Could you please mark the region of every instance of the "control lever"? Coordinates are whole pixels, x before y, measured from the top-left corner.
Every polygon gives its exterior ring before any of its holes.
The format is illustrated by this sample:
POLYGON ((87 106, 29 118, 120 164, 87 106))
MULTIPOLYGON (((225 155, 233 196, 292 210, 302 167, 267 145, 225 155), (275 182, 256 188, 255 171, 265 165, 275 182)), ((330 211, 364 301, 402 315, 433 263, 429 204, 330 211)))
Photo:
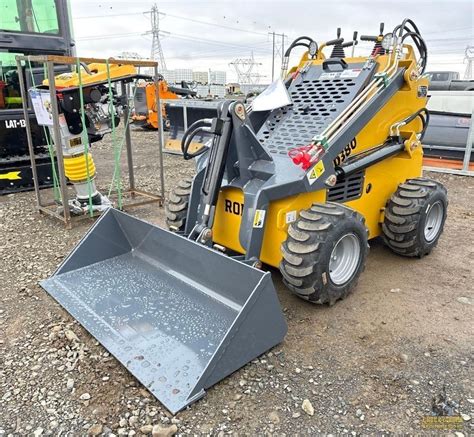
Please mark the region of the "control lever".
POLYGON ((328 46, 339 44, 341 43, 342 44, 344 40, 344 38, 336 38, 338 39, 331 40, 326 42, 325 45, 328 46))
POLYGON ((354 43, 352 47, 351 57, 354 57, 355 46, 358 44, 357 38, 358 36, 358 32, 356 31, 354 31, 353 36, 353 41, 354 43))
POLYGON ((354 41, 350 41, 350 42, 343 43, 342 46, 344 48, 350 47, 354 45, 354 41))
POLYGON ((353 40, 349 42, 342 44, 342 46, 343 48, 352 47, 351 57, 354 57, 354 53, 355 47, 358 43, 357 39, 358 33, 356 30, 353 34, 353 40))
POLYGON ((377 42, 378 40, 378 36, 375 36, 361 35, 360 38, 361 41, 366 41, 377 42))
POLYGON ((379 42, 383 38, 384 24, 382 21, 380 24, 379 31, 379 35, 377 36, 361 35, 360 39, 363 41, 379 42))

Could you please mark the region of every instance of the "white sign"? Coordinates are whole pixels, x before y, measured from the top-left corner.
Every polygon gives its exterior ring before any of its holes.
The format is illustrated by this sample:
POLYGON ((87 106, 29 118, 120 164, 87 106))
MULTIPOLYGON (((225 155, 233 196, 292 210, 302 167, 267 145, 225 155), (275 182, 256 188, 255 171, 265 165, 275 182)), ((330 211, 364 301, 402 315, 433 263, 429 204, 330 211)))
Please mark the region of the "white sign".
POLYGON ((256 228, 263 228, 264 224, 266 210, 258 210, 258 208, 255 212, 253 227, 256 228))
POLYGON ((286 213, 285 218, 286 224, 288 224, 292 223, 296 221, 297 215, 296 210, 294 210, 286 213))
POLYGON ((49 126, 53 126, 53 121, 51 100, 49 91, 45 90, 40 90, 32 88, 29 92, 37 121, 38 125, 49 126))
POLYGON ((264 111, 271 110, 285 106, 290 105, 292 102, 286 87, 281 79, 278 79, 267 87, 264 91, 253 100, 252 105, 252 111, 264 111))
POLYGON ((349 69, 344 71, 343 71, 340 76, 342 78, 354 78, 359 76, 359 75, 362 71, 362 69, 349 69))

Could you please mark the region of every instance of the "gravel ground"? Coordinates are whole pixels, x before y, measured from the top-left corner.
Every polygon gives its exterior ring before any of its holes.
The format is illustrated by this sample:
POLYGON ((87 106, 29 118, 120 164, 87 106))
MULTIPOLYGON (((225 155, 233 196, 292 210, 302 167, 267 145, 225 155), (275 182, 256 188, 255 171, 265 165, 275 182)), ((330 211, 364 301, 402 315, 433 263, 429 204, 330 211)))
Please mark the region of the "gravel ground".
MULTIPOLYGON (((270 434, 285 435, 322 433, 343 434, 403 433, 414 434, 429 432, 423 428, 423 417, 431 414, 433 407, 462 413, 460 429, 443 432, 468 435, 473 432, 472 347, 474 241, 473 232, 474 179, 430 174, 447 186, 450 199, 449 216, 439 245, 430 256, 420 260, 405 259, 394 255, 377 240, 372 242, 367 267, 355 292, 332 308, 312 306, 292 296, 285 290, 278 271, 271 272, 290 328, 284 342, 209 390, 205 398, 173 417, 101 346, 38 285, 39 280, 48 277, 92 223, 86 220, 68 232, 59 223, 35 213, 33 192, 0 197, 1 267, 0 318, 0 435, 145 435, 164 436, 174 434, 270 434)), ((157 191, 159 179, 156 170, 156 133, 140 131, 133 134, 136 151, 135 167, 139 187, 157 191)), ((112 170, 110 142, 94 145, 94 155, 100 172, 99 187, 106 192, 112 170)), ((192 173, 192 166, 176 156, 165 156, 166 186, 172 188, 181 177, 192 173)), ((163 226, 163 210, 156 203, 132 210, 138 216, 163 226)))

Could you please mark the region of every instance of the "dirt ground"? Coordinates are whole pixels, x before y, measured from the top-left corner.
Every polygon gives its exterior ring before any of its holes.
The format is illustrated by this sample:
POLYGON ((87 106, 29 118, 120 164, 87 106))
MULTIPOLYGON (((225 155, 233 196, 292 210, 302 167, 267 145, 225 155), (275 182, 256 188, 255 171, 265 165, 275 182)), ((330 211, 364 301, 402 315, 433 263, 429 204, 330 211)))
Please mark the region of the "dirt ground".
MULTIPOLYGON (((89 219, 68 232, 60 223, 36 214, 33 192, 0 197, 0 263, 1 271, 0 306, 0 437, 11 435, 136 435, 147 434, 214 435, 278 435, 406 433, 413 434, 440 432, 424 427, 434 407, 458 415, 442 433, 461 436, 472 434, 474 401, 472 367, 474 280, 474 178, 433 174, 427 175, 443 182, 448 189, 450 204, 445 231, 438 246, 431 255, 422 259, 407 259, 394 255, 378 240, 372 241, 366 269, 354 293, 332 307, 311 305, 291 295, 283 286, 279 272, 273 269, 272 275, 290 329, 284 342, 209 390, 204 398, 174 417, 117 361, 38 285, 38 281, 49 276, 91 225, 89 219), (315 412, 312 416, 302 409, 303 400, 309 400, 315 412)), ((135 167, 139 187, 158 190, 156 133, 141 131, 133 134, 136 152, 135 167)), ((109 142, 94 145, 94 154, 100 174, 99 187, 105 192, 110 181, 112 156, 109 142)), ((192 164, 184 162, 181 157, 167 155, 165 159, 167 189, 173 187, 182 176, 192 174, 192 164)), ((155 203, 130 211, 137 216, 164 226, 164 211, 155 203)))

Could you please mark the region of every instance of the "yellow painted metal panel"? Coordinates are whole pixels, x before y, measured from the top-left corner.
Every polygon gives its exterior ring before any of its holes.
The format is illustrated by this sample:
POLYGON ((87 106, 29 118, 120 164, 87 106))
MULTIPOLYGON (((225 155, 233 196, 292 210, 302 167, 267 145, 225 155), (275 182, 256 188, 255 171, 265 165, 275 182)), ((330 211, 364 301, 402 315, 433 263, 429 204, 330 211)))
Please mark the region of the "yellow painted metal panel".
MULTIPOLYGON (((381 235, 381 219, 385 205, 400 183, 421 175, 423 154, 421 146, 418 142, 413 150, 406 149, 394 157, 389 158, 366 169, 362 194, 359 199, 346 202, 346 205, 357 211, 365 217, 370 239, 381 235)), ((391 126, 426 106, 427 100, 420 87, 428 87, 427 78, 418 78, 413 72, 416 66, 413 50, 408 50, 401 64, 407 68, 404 85, 365 126, 356 137, 356 145, 345 154, 353 155, 383 144, 389 135, 391 126)), ((288 222, 295 219, 301 210, 310 207, 312 203, 326 202, 326 189, 317 192, 300 194, 273 202, 269 207, 265 221, 264 236, 260 259, 264 263, 277 267, 281 260, 280 245, 286 239, 288 222)), ((239 234, 244 201, 244 196, 241 190, 233 187, 223 189, 219 196, 213 228, 213 241, 239 253, 246 253, 239 242, 239 234)), ((404 140, 413 139, 413 133, 421 131, 421 122, 418 118, 402 128, 401 134, 404 140)), ((380 71, 387 64, 388 56, 377 56, 380 71)), ((346 58, 347 64, 365 62, 367 58, 346 58)), ((299 66, 300 69, 308 62, 304 55, 299 66)), ((321 64, 323 59, 315 59, 312 64, 321 64)), ((289 158, 288 165, 293 165, 289 158)))

